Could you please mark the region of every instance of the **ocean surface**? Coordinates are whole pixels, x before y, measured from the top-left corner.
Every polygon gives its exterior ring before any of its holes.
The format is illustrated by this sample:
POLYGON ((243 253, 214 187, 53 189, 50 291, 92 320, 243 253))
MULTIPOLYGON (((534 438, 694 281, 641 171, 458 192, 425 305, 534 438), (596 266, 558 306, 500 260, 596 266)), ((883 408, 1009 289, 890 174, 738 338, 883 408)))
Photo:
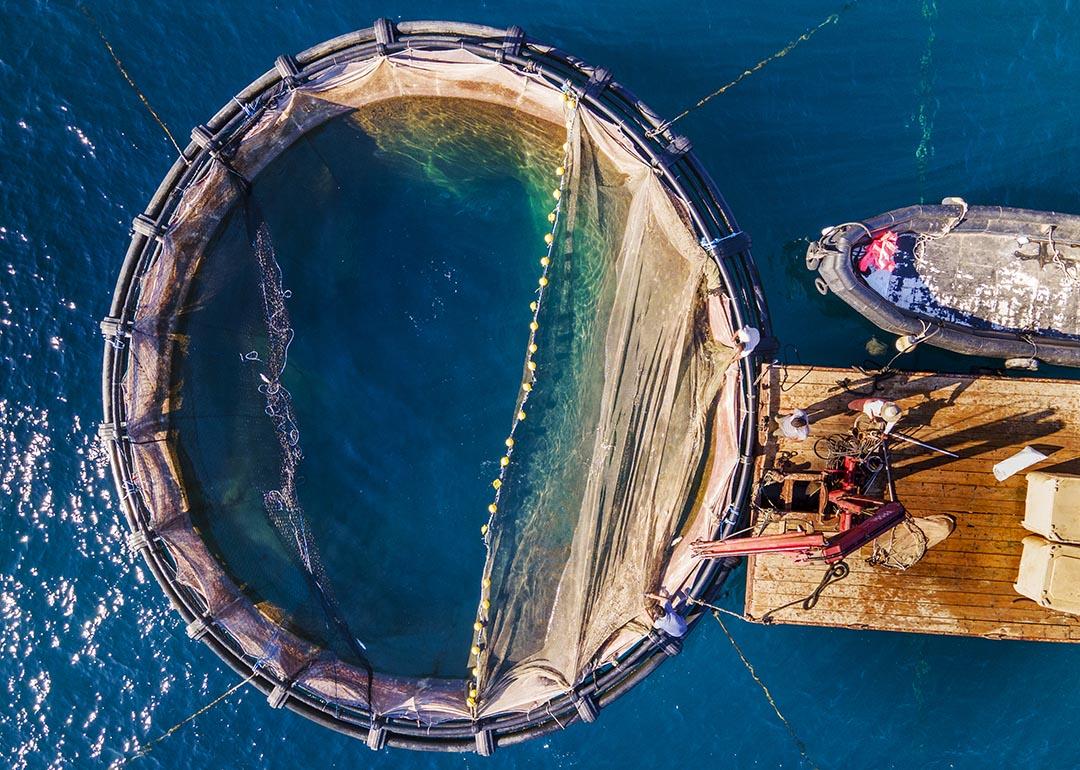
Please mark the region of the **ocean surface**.
MULTIPOLYGON (((116 68, 93 23, 74 2, 0 1, 0 584, 0 768, 111 767, 232 686, 236 677, 203 646, 190 642, 149 573, 127 554, 112 482, 94 438, 100 415, 100 319, 106 312, 134 214, 143 209, 175 152, 116 68)), ((824 226, 954 194, 976 202, 1080 212, 1080 90, 1080 18, 1070 2, 865 2, 680 123, 751 237, 788 360, 838 365, 862 362, 875 329, 833 297, 819 297, 801 264, 806 242, 824 226)), ((134 760, 130 767, 626 768, 672 764, 729 767, 1077 767, 1073 736, 1080 707, 1080 649, 1071 646, 752 625, 728 618, 728 628, 791 726, 785 727, 715 620, 705 619, 677 658, 602 713, 599 722, 497 752, 494 758, 370 751, 288 712, 270 710, 257 692, 244 689, 134 760)), ((127 70, 180 140, 286 51, 292 53, 386 15, 394 19, 447 18, 526 28, 530 33, 607 68, 661 114, 674 115, 839 9, 831 2, 527 2, 273 3, 146 0, 129 4, 87 3, 127 70)), ((389 244, 354 252, 313 234, 319 253, 339 251, 343 281, 388 280, 414 316, 387 320, 362 307, 360 321, 382 331, 386 354, 409 355, 408 321, 437 328, 465 357, 427 362, 429 370, 520 366, 520 346, 502 332, 469 328, 469 315, 408 294, 412 284, 380 263, 389 244)), ((514 271, 489 276, 454 256, 496 254, 533 223, 512 181, 471 179, 467 191, 491 191, 468 215, 503 222, 505 230, 457 232, 476 247, 430 254, 423 275, 434 287, 443 275, 464 296, 492 297, 483 279, 518 292, 514 271)), ((402 613, 422 607, 418 584, 474 580, 475 540, 463 551, 449 533, 400 521, 377 539, 406 549, 411 538, 449 538, 445 571, 427 560, 413 574, 404 558, 390 587, 403 586, 402 613)), ((496 404, 479 418, 502 430, 502 379, 488 393, 452 389, 412 418, 444 424, 422 456, 460 439, 444 413, 465 400, 496 404)), ((298 390, 313 366, 339 366, 322 398, 339 400, 358 427, 348 369, 323 336, 298 346, 298 390)), ((402 486, 413 482, 411 446, 393 444, 394 432, 375 424, 387 440, 387 467, 372 470, 402 486)), ((967 370, 972 361, 922 349, 902 361, 911 368, 967 370)), ((410 211, 397 224, 427 244, 441 235, 410 211)), ((331 444, 316 441, 316 427, 308 457, 332 466, 331 444)), ((725 606, 741 609, 741 573, 724 593, 725 606)), ((427 201, 451 217, 456 199, 427 201)), ((357 184, 356 199, 382 200, 357 184)), ((471 494, 458 487, 435 499, 471 494)), ((405 385, 422 392, 420 376, 405 385)))

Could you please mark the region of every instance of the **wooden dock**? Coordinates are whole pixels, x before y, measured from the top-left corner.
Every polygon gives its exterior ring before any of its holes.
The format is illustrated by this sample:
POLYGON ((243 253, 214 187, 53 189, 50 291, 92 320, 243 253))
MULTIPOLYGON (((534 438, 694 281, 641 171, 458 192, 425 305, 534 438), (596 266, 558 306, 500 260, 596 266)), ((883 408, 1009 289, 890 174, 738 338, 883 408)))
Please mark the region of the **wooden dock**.
MULTIPOLYGON (((1080 474, 1080 381, 911 373, 903 373, 879 382, 873 396, 895 400, 906 410, 898 429, 920 440, 961 455, 958 460, 909 445, 894 443, 892 453, 898 498, 915 517, 948 512, 958 520, 955 532, 906 572, 867 565, 870 545, 847 557, 850 575, 824 589, 814 609, 790 608, 776 613, 771 620, 784 623, 1030 640, 1080 642, 1080 618, 1042 608, 1013 590, 1026 530, 1021 527, 1026 490, 1025 471, 999 483, 992 474, 992 465, 1030 444, 1050 457, 1031 469, 1080 474)), ((816 438, 849 431, 855 416, 846 408, 850 400, 870 395, 874 382, 856 370, 773 366, 763 375, 760 387, 765 414, 783 414, 800 407, 812 413, 812 437, 802 442, 777 437, 775 420, 760 427, 757 479, 770 471, 811 472, 825 468, 813 450, 816 438)), ((796 564, 789 553, 749 557, 744 612, 756 621, 777 607, 809 595, 818 585, 826 569, 822 563, 796 564)), ((756 521, 767 533, 780 531, 780 524, 756 521)))

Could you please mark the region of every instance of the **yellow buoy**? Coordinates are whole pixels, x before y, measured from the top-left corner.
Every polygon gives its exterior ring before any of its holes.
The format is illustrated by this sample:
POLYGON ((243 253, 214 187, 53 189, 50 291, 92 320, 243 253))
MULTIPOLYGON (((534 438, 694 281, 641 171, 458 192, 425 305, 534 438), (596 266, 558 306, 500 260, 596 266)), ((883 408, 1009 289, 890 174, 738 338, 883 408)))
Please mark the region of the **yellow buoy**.
POLYGON ((529 328, 533 331, 539 330, 538 329, 538 322, 534 321, 530 323, 529 328))
POLYGON ((473 626, 474 630, 476 631, 480 631, 483 629, 483 625, 480 621, 476 621, 473 626))
POLYGON ((896 349, 901 353, 906 353, 915 348, 921 341, 919 337, 914 335, 903 335, 905 336, 898 337, 895 343, 896 349))
POLYGON ((482 535, 485 535, 488 531, 488 526, 487 524, 483 524, 480 529, 482 535))
POLYGON ((545 243, 549 245, 553 243, 554 239, 554 235, 550 232, 545 234, 544 239, 545 243))
POLYGON ((495 479, 492 483, 493 488, 497 490, 501 488, 503 482, 499 479, 495 479))
POLYGON ((513 437, 508 437, 505 442, 506 447, 513 447, 515 442, 514 441, 513 437))
POLYGON ((481 648, 477 645, 473 645, 471 648, 471 654, 475 656, 477 656, 481 653, 481 648))
POLYGON ((526 417, 526 413, 522 410, 520 411, 519 411, 517 415, 517 419, 520 421, 525 419, 526 417))
POLYGON ((546 267, 550 265, 551 259, 547 256, 545 256, 540 259, 540 262, 541 266, 546 267))
POLYGON ((489 503, 488 509, 489 513, 494 514, 497 512, 497 506, 495 503, 491 503, 490 505, 489 503))
POLYGON ((535 312, 536 311, 538 307, 538 303, 536 301, 532 301, 529 306, 531 310, 535 312))
POLYGON ((555 189, 552 194, 555 199, 557 200, 561 198, 561 190, 557 189, 555 189))
POLYGON ((500 466, 504 467, 508 465, 510 461, 509 457, 505 456, 503 456, 500 460, 500 466))
POLYGON ((555 212, 550 212, 548 215, 548 220, 550 223, 554 223, 556 219, 556 215, 555 212))
POLYGON ((549 282, 547 278, 545 276, 541 276, 538 282, 539 286, 543 287, 547 286, 549 282))
POLYGON ((531 371, 535 371, 536 367, 536 365, 535 361, 529 360, 527 363, 527 368, 531 371))
POLYGON ((522 384, 522 389, 526 392, 530 392, 533 388, 532 384, 527 382, 522 384))
POLYGON ((491 579, 486 577, 482 579, 482 587, 485 588, 489 588, 491 584, 491 579))
POLYGON ((534 343, 533 343, 529 345, 528 349, 530 353, 536 353, 538 349, 538 346, 534 343))
POLYGON ((490 601, 487 599, 483 599, 481 602, 481 608, 486 611, 486 610, 490 609, 490 601))
POLYGON ((475 667, 472 669, 472 673, 473 677, 478 679, 480 675, 480 671, 479 667, 475 667))
POLYGON ((565 173, 565 168, 562 166, 558 166, 555 172, 557 176, 563 176, 565 173))

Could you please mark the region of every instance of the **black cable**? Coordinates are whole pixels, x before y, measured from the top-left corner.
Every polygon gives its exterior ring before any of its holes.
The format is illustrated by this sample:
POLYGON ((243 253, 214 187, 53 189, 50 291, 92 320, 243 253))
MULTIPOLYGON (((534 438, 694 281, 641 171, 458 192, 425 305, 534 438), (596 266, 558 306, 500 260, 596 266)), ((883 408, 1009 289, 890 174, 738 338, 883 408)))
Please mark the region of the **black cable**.
POLYGON ((843 560, 829 566, 821 581, 811 594, 806 597, 790 602, 767 612, 761 618, 762 624, 772 624, 773 620, 773 615, 785 609, 798 604, 804 610, 811 610, 816 606, 822 593, 828 586, 845 578, 850 574, 850 568, 843 560))
POLYGON ((816 368, 812 365, 796 382, 789 384, 786 383, 787 377, 787 371, 790 364, 788 353, 789 348, 793 351, 797 366, 803 365, 798 347, 791 343, 787 343, 783 349, 783 361, 782 366, 784 373, 784 379, 780 385, 781 392, 787 392, 797 386, 807 378, 816 368))

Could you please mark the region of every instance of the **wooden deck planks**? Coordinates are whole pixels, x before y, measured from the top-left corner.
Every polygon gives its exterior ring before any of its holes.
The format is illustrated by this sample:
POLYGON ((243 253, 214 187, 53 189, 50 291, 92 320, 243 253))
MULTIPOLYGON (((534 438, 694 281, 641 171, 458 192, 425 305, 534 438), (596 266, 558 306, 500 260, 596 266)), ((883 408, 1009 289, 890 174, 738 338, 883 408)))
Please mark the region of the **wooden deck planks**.
MULTIPOLYGON (((814 609, 789 608, 775 613, 772 620, 782 623, 1047 641, 1080 642, 1080 618, 1047 610, 1020 596, 1012 587, 1020 560, 1026 485, 1024 473, 998 483, 991 466, 1029 444, 1050 456, 1032 469, 1080 472, 1080 382, 1023 378, 906 373, 882 381, 872 393, 873 380, 856 370, 774 365, 761 377, 761 397, 769 415, 803 408, 812 413, 813 433, 807 442, 792 442, 776 435, 775 422, 761 426, 757 475, 786 463, 791 470, 820 470, 825 464, 812 452, 816 437, 848 431, 855 416, 847 411, 847 402, 868 395, 895 399, 906 411, 899 430, 962 456, 956 460, 916 447, 894 443, 892 453, 899 498, 915 517, 948 512, 957 518, 957 530, 906 573, 868 566, 869 546, 847 558, 850 576, 826 588, 814 609)), ((748 559, 745 613, 757 621, 776 607, 810 595, 824 574, 825 566, 797 564, 790 555, 761 555, 748 559)))

